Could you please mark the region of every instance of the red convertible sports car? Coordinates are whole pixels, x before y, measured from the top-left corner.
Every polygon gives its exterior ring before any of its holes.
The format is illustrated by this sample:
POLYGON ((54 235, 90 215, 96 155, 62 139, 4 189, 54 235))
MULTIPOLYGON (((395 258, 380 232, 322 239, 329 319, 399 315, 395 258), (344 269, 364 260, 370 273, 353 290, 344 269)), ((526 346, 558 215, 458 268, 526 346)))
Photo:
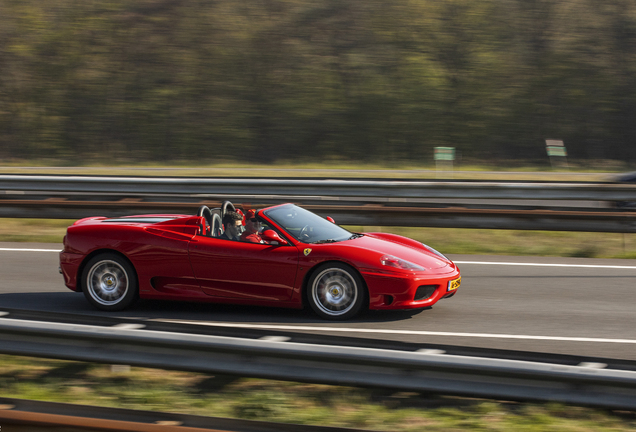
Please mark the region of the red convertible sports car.
POLYGON ((308 304, 320 316, 327 319, 348 319, 366 308, 380 310, 425 308, 454 295, 461 282, 460 272, 454 263, 435 250, 415 240, 388 233, 352 233, 334 223, 294 204, 277 205, 251 213, 250 223, 261 224, 260 234, 263 244, 222 238, 224 214, 237 211, 231 202, 225 202, 221 208, 211 209, 203 205, 195 215, 161 214, 113 218, 95 217, 81 219, 68 228, 60 258, 60 267, 67 287, 74 291, 83 292, 90 303, 101 310, 116 311, 130 306, 139 298, 195 301, 300 308, 308 304))

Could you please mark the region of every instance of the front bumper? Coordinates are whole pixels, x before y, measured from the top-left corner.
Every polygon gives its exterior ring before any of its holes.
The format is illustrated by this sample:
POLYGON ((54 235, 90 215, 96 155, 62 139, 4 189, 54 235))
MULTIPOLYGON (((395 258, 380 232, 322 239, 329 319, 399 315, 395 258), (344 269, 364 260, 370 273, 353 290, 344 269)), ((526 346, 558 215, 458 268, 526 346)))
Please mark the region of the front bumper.
POLYGON ((431 306, 444 297, 452 297, 459 288, 449 289, 449 283, 460 278, 460 271, 456 269, 454 271, 440 275, 391 275, 375 273, 363 273, 369 292, 369 308, 377 310, 406 309, 422 308, 431 306))

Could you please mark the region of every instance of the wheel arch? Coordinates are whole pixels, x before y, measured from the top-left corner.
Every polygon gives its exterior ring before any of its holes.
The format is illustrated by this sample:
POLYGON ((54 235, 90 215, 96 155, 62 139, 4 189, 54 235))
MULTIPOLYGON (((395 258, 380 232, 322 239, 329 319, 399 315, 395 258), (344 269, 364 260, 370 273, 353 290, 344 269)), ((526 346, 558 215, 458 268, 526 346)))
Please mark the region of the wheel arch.
POLYGON ((316 263, 305 275, 301 286, 302 298, 302 304, 303 308, 309 305, 308 300, 308 283, 312 277, 320 267, 331 264, 338 264, 345 265, 351 268, 359 277, 363 284, 363 288, 365 289, 366 293, 366 305, 367 309, 369 305, 369 297, 370 297, 366 281, 359 270, 355 266, 348 262, 340 260, 327 260, 320 262, 316 263))
POLYGON ((106 248, 102 248, 94 251, 87 255, 82 262, 78 268, 76 280, 77 280, 77 287, 76 292, 83 292, 84 289, 83 284, 82 275, 85 268, 88 262, 94 257, 104 253, 111 253, 119 256, 125 260, 130 264, 132 268, 135 273, 135 276, 139 281, 137 271, 131 260, 124 254, 114 249, 106 248))

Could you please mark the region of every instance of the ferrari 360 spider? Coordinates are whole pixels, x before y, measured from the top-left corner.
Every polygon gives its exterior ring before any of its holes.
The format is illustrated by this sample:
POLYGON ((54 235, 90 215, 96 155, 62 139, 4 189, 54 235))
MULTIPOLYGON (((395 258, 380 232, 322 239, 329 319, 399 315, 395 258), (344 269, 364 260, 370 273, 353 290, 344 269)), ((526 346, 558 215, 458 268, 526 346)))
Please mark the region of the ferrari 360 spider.
POLYGON ((67 288, 77 292, 83 292, 89 302, 101 310, 115 311, 130 307, 138 298, 212 302, 298 308, 308 305, 324 319, 348 319, 367 308, 377 310, 425 308, 454 295, 461 282, 460 271, 453 262, 432 248, 412 239, 388 233, 353 233, 324 218, 293 204, 276 205, 252 213, 252 222, 260 221, 262 244, 221 238, 224 230, 222 222, 225 214, 237 210, 231 202, 225 202, 221 208, 201 207, 196 215, 160 214, 111 218, 91 217, 79 220, 67 229, 59 265, 67 288))

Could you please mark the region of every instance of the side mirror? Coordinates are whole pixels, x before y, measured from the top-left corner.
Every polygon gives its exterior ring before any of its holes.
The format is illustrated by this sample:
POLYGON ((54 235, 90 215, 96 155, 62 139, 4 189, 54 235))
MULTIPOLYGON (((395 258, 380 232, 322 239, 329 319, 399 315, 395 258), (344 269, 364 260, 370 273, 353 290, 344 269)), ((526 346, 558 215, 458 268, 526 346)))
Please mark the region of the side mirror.
POLYGON ((269 229, 268 229, 264 231, 261 235, 264 240, 271 244, 275 244, 273 243, 280 245, 285 245, 289 243, 280 237, 278 233, 273 230, 269 229))
POLYGON ((330 222, 335 224, 335 220, 332 217, 328 216, 327 215, 326 220, 328 220, 330 222))

